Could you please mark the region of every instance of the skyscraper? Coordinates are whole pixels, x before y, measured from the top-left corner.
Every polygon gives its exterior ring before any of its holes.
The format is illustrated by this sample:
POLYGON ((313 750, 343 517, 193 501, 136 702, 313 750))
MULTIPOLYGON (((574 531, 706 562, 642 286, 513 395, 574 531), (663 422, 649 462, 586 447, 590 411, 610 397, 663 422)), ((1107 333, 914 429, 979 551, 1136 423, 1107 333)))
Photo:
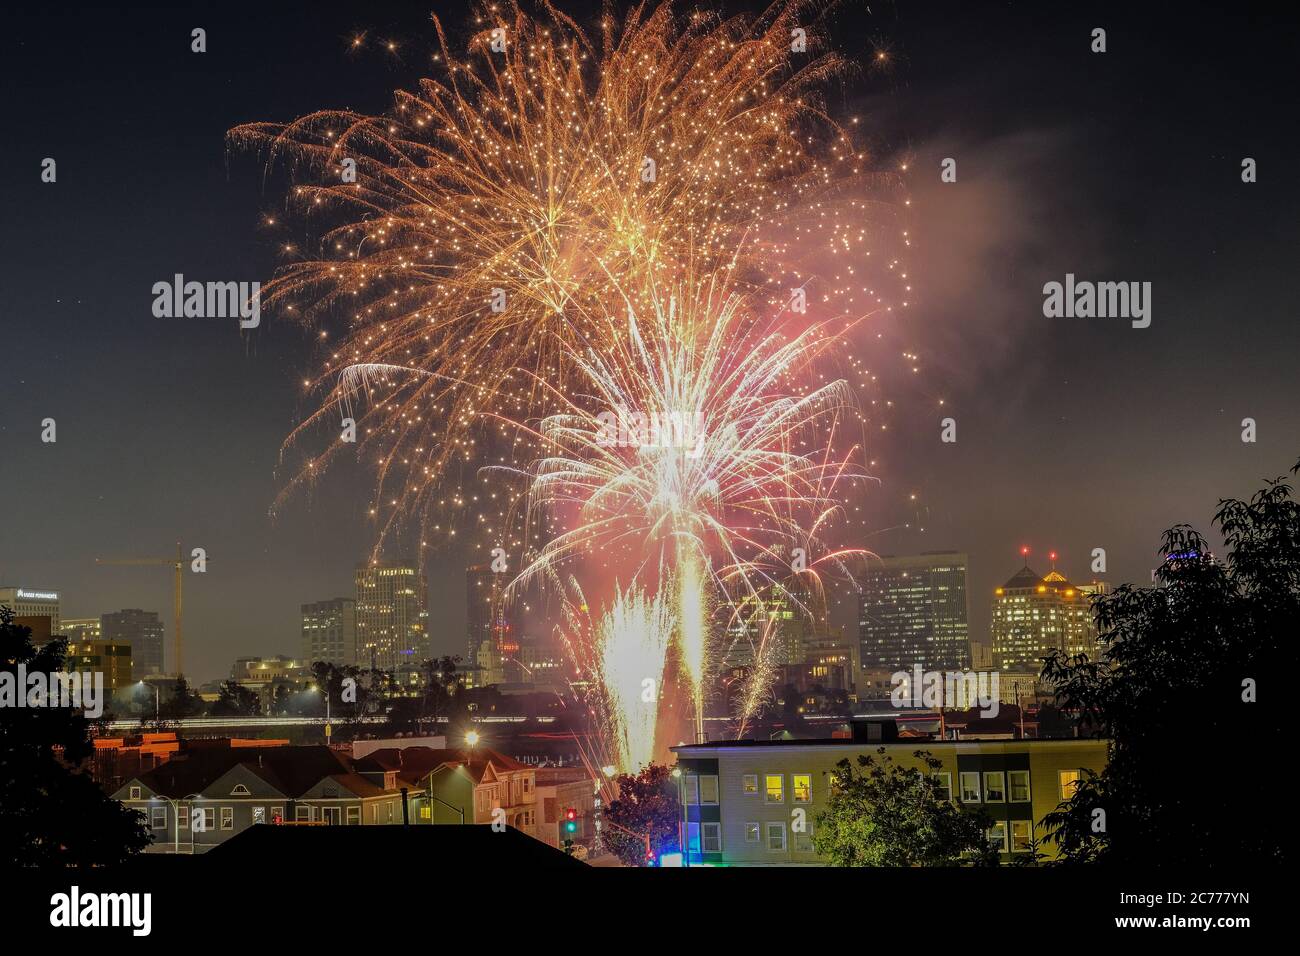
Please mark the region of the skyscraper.
POLYGON ((966 668, 969 664, 968 619, 966 584, 967 555, 955 552, 928 552, 912 556, 887 556, 873 562, 861 578, 862 589, 859 599, 859 636, 862 668, 910 669, 918 664, 927 670, 966 668))
POLYGON ((163 674, 163 658, 164 626, 157 613, 138 609, 125 609, 101 615, 100 624, 100 637, 102 641, 117 644, 130 644, 134 676, 138 680, 147 676, 163 674))
POLYGON ((356 656, 358 665, 393 672, 417 666, 431 654, 427 625, 427 582, 423 575, 411 564, 371 564, 356 568, 356 656))
POLYGON ((724 633, 723 665, 731 669, 753 666, 759 647, 765 648, 763 656, 772 667, 783 667, 801 664, 804 659, 806 644, 814 630, 810 616, 816 613, 811 598, 804 589, 788 589, 780 584, 773 584, 756 596, 737 588, 737 593, 717 606, 718 621, 724 633))
POLYGON ((483 666, 494 675, 508 671, 507 660, 518 654, 519 649, 504 598, 504 588, 510 577, 506 572, 494 572, 488 564, 467 567, 467 639, 468 647, 467 664, 483 666))
MULTIPOLYGON (((338 667, 357 665, 357 622, 356 613, 357 603, 355 599, 344 597, 302 605, 302 656, 304 664, 308 666, 315 662, 325 662, 338 667)), ((363 663, 369 665, 368 657, 363 663)))
POLYGON ((1076 586, 1054 568, 1055 554, 1052 554, 1053 569, 1042 578, 1026 564, 1001 587, 995 589, 992 622, 994 665, 1004 671, 1039 671, 1041 662, 1052 650, 1059 649, 1071 655, 1086 652, 1096 659, 1097 634, 1090 606, 1091 595, 1106 592, 1106 584, 1099 582, 1076 586))

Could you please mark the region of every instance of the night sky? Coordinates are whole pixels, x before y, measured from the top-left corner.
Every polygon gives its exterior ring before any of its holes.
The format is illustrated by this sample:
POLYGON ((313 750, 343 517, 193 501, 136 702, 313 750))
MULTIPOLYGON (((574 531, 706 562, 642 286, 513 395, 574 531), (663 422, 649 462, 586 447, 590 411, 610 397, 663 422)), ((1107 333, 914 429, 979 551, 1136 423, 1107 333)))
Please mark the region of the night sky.
MULTIPOLYGON (((955 548, 970 553, 971 633, 987 639, 990 591, 1016 570, 1022 543, 1041 573, 1053 548, 1065 573, 1085 580, 1091 548, 1107 549, 1110 581, 1148 582, 1163 528, 1186 521, 1206 531, 1218 498, 1247 495, 1300 457, 1300 327, 1295 318, 1300 219, 1294 25, 1268 6, 1182 4, 1142 13, 1115 4, 846 3, 831 37, 838 50, 868 62, 883 50, 889 65, 834 93, 843 115, 857 115, 881 163, 907 163, 914 304, 878 348, 920 354, 917 375, 891 355, 879 357, 883 394, 895 403, 870 452, 880 484, 866 498, 867 527, 884 529, 857 542, 884 554, 955 548), (1044 318, 1042 285, 1070 272, 1082 279, 1152 282, 1152 326, 1134 330, 1125 319, 1044 318), (957 443, 939 442, 941 416, 957 419, 957 443), (1093 27, 1108 30, 1108 53, 1088 51, 1093 27), (957 159, 958 182, 940 183, 941 158, 957 159), (1241 182, 1242 158, 1258 160, 1258 183, 1241 182), (1258 422, 1258 442, 1241 442, 1242 418, 1258 422)), ((0 417, 0 584, 58 589, 65 618, 136 606, 160 611, 171 633, 171 578, 165 569, 95 567, 96 556, 160 556, 202 545, 211 559, 207 576, 186 576, 186 663, 197 681, 225 674, 236 655, 298 653, 299 604, 352 593, 352 570, 373 545, 367 476, 341 469, 273 520, 267 511, 287 475, 277 472, 280 444, 303 410, 301 380, 316 371, 315 345, 301 328, 271 318, 242 336, 234 320, 153 318, 151 285, 178 272, 197 280, 267 280, 277 259, 258 216, 281 202, 253 158, 227 155, 224 133, 242 121, 287 120, 326 106, 380 112, 420 75, 431 49, 430 8, 455 28, 465 20, 455 4, 226 4, 144 8, 30 4, 9 12, 0 47, 8 113, 0 146, 5 176, 0 317, 6 362, 0 417), (190 29, 207 29, 208 53, 190 53, 190 29), (42 158, 57 159, 58 183, 40 182, 42 158), (40 442, 43 418, 57 419, 58 443, 40 442)), ((435 651, 464 652, 464 553, 441 551, 429 560, 435 651)))

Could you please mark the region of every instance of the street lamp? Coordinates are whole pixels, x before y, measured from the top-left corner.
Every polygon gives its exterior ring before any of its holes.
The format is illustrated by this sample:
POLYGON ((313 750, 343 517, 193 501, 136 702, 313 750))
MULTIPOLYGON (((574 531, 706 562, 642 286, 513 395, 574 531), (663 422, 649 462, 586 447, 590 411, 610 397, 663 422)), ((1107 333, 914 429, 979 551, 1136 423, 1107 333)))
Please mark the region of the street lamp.
MULTIPOLYGON (((193 793, 185 797, 174 799, 158 794, 151 796, 150 800, 161 800, 165 801, 171 805, 174 812, 175 826, 174 853, 179 855, 179 824, 180 820, 179 799, 189 800, 192 799, 202 799, 197 793, 193 793)), ((191 846, 191 854, 193 854, 193 835, 192 834, 191 846)), ((191 835, 193 832, 193 828, 191 824, 191 835)))
POLYGON ((326 716, 325 735, 327 747, 329 745, 332 731, 330 712, 330 699, 327 687, 323 685, 318 688, 313 686, 312 690, 318 690, 323 696, 326 708, 326 716))

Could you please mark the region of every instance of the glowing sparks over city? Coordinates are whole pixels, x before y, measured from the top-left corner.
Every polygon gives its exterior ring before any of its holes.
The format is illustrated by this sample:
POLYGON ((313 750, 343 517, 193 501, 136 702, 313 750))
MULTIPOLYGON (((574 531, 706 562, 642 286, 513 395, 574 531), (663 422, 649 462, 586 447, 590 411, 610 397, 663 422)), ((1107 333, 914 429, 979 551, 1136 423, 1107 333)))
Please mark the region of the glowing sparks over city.
MULTIPOLYGON (((801 592, 816 596, 821 574, 859 552, 834 550, 826 533, 843 522, 846 487, 863 479, 861 412, 848 377, 825 377, 820 364, 830 349, 847 365, 847 335, 858 323, 895 306, 864 277, 886 207, 865 153, 824 108, 827 86, 851 66, 817 38, 822 4, 779 2, 758 16, 678 15, 670 3, 638 6, 621 18, 608 13, 589 31, 546 3, 535 16, 512 2, 480 7, 463 58, 437 16, 432 72, 382 116, 326 109, 287 123, 252 123, 230 131, 230 146, 262 153, 270 175, 288 174, 288 217, 317 238, 308 246, 285 242, 285 265, 262 292, 263 308, 295 317, 318 333, 326 352, 322 370, 303 384, 315 407, 285 441, 291 474, 284 495, 320 478, 339 457, 358 456, 377 476, 371 503, 380 540, 414 526, 435 546, 463 533, 515 560, 511 595, 578 579, 602 620, 577 666, 596 673, 621 769, 635 769, 656 738, 620 681, 673 653, 698 734, 711 661, 720 653, 714 609, 798 578, 801 592), (653 440, 625 420, 654 417, 653 440), (355 422, 355 441, 339 436, 340 422, 355 422)), ((886 254, 874 261, 907 291, 906 274, 886 254)), ((771 676, 760 639, 750 683, 771 676)), ((750 687, 746 713, 762 701, 764 688, 750 687)))

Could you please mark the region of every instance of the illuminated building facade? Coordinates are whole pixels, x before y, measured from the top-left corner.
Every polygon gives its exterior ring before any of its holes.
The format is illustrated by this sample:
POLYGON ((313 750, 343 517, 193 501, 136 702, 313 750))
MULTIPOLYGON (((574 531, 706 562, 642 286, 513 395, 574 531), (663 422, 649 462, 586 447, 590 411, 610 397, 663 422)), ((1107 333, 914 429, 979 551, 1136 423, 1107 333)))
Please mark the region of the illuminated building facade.
POLYGON ((966 578, 967 555, 956 552, 929 552, 912 556, 888 556, 872 562, 860 579, 862 589, 859 599, 859 636, 862 668, 886 668, 908 670, 918 663, 926 670, 965 668, 969 663, 969 644, 966 578))
POLYGON ((59 633, 71 642, 89 642, 101 640, 101 622, 99 618, 64 618, 61 622, 59 633))
MULTIPOLYGON (((61 634, 60 627, 60 604, 58 592, 39 588, 11 587, 0 587, 0 605, 11 607, 16 618, 46 618, 49 622, 48 633, 44 627, 33 627, 34 634, 39 630, 42 634, 55 635, 61 634)), ((30 622, 19 622, 30 626, 30 622)))
MULTIPOLYGON (((926 770, 914 752, 925 750, 941 763, 932 773, 944 797, 959 809, 987 813, 986 839, 996 847, 1003 864, 1024 858, 1033 851, 1031 840, 1044 838, 1043 818, 1072 795, 1085 770, 1101 771, 1106 764, 1107 741, 1095 739, 993 739, 921 740, 915 738, 876 741, 827 739, 725 741, 672 747, 681 775, 677 778, 691 865, 827 865, 814 848, 817 815, 827 807, 829 783, 838 762, 885 749, 897 766, 926 770)), ((1060 851, 1056 844, 1040 842, 1037 848, 1051 859, 1060 851)))
POLYGON ((1106 584, 1099 582, 1076 586, 1054 568, 1042 578, 1027 564, 1001 587, 995 589, 992 622, 993 649, 995 666, 1002 671, 1038 672, 1041 668, 1042 659, 1058 648, 1071 655, 1086 652, 1095 659, 1097 655, 1097 636, 1090 605, 1091 596, 1106 593, 1106 584))
POLYGON ((725 616, 722 625, 725 635, 723 666, 732 669, 753 666, 758 647, 765 645, 769 649, 765 657, 773 667, 788 667, 802 664, 811 629, 808 618, 812 607, 807 595, 789 590, 780 585, 774 585, 761 597, 747 594, 719 605, 718 613, 725 616))
POLYGON ((431 656, 427 626, 427 583, 425 577, 411 564, 372 564, 356 568, 356 662, 358 666, 396 672, 417 668, 423 660, 431 656))
POLYGON ((102 640, 80 641, 69 640, 64 667, 70 672, 102 673, 105 689, 111 693, 127 688, 134 683, 132 649, 129 644, 102 640))
POLYGON ((164 626, 157 612, 134 609, 125 609, 101 615, 101 639, 113 643, 127 643, 131 648, 135 679, 164 674, 163 663, 164 626))
POLYGON ((301 605, 302 621, 301 644, 304 663, 326 662, 337 667, 357 665, 356 600, 351 598, 337 598, 330 600, 301 605))

